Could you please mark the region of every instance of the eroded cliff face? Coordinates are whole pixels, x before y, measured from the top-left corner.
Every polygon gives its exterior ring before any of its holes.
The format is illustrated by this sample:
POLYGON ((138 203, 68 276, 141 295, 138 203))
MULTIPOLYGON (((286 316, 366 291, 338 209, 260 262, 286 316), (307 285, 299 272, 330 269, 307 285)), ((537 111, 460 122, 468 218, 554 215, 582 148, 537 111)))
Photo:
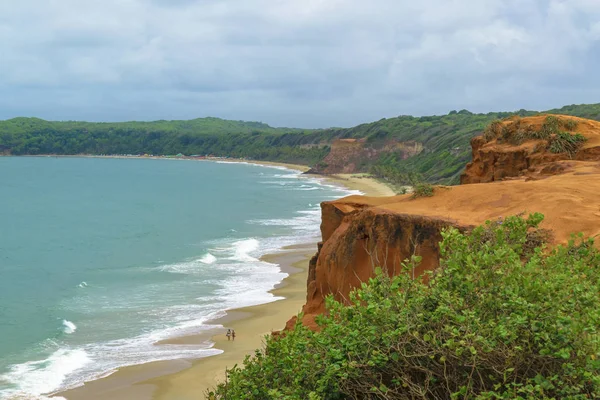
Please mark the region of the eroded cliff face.
POLYGON ((319 245, 318 252, 310 262, 307 286, 307 302, 303 310, 306 316, 304 322, 310 326, 314 325, 313 317, 325 311, 324 298, 331 293, 338 301, 345 301, 352 290, 373 276, 376 267, 380 267, 390 275, 396 275, 403 271, 402 263, 413 255, 422 256, 422 262, 418 267, 408 272, 416 277, 421 276, 423 271, 435 269, 439 264, 439 244, 442 229, 449 226, 455 226, 461 229, 469 228, 455 222, 439 218, 390 212, 370 207, 363 203, 345 203, 327 202, 322 204, 322 229, 323 241, 319 245))
POLYGON ((399 154, 401 158, 405 159, 420 153, 423 149, 423 145, 418 142, 399 142, 392 140, 374 147, 362 139, 337 139, 331 145, 331 151, 322 161, 311 169, 308 173, 319 174, 333 174, 363 172, 364 167, 375 161, 384 153, 394 153, 399 154))
MULTIPOLYGON (((490 220, 522 213, 542 212, 545 216, 542 227, 553 231, 555 242, 566 242, 573 233, 581 232, 588 236, 600 235, 600 124, 583 120, 582 124, 587 140, 574 159, 545 151, 531 152, 531 142, 517 146, 506 144, 502 152, 493 149, 481 137, 473 140, 473 151, 479 155, 467 169, 468 183, 479 181, 488 183, 435 188, 433 197, 414 199, 409 195, 380 198, 357 196, 322 203, 321 241, 317 254, 311 259, 307 287, 307 301, 303 309, 303 323, 311 327, 316 327, 313 317, 325 311, 324 298, 330 294, 344 302, 350 291, 373 276, 375 267, 380 267, 389 274, 410 273, 417 278, 427 271, 439 267, 441 231, 450 225, 464 231, 490 220), (415 270, 403 271, 402 262, 414 254, 422 257, 422 263, 415 270)), ((295 322, 294 317, 286 327, 291 328, 295 322)))
POLYGON ((487 138, 483 135, 471 139, 472 155, 472 161, 466 167, 465 171, 461 176, 460 184, 484 183, 504 180, 509 178, 524 177, 531 179, 538 179, 565 172, 560 162, 565 160, 594 161, 600 160, 600 123, 579 118, 555 115, 558 121, 574 121, 573 133, 581 133, 587 140, 575 154, 564 153, 552 153, 549 149, 549 140, 537 139, 528 139, 516 146, 513 141, 516 135, 526 136, 527 132, 537 132, 541 131, 547 116, 540 116, 518 119, 510 119, 502 122, 497 128, 503 132, 498 132, 499 137, 487 138), (518 121, 518 127, 514 126, 518 121))

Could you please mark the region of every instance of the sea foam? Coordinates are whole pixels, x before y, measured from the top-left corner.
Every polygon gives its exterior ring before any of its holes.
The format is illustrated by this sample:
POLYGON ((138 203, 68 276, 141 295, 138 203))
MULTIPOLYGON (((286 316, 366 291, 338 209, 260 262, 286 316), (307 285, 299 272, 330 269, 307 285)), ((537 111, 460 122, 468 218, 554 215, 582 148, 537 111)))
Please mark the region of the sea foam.
POLYGON ((71 334, 75 332, 77 328, 77 326, 72 322, 68 320, 63 320, 62 322, 63 328, 63 332, 67 334, 71 334))
POLYGON ((205 264, 212 264, 216 262, 217 260, 217 258, 210 253, 206 253, 199 261, 205 264))
POLYGON ((46 359, 38 361, 32 361, 12 366, 9 372, 0 377, 0 380, 4 380, 18 387, 18 390, 5 391, 4 393, 0 392, 0 398, 6 394, 6 398, 25 398, 30 399, 34 396, 40 398, 41 395, 51 392, 60 388, 65 379, 68 375, 90 363, 90 359, 87 353, 81 349, 69 349, 63 348, 56 351, 46 359))
POLYGON ((257 261, 257 259, 249 254, 258 249, 259 245, 259 240, 252 238, 249 239, 247 239, 234 242, 233 245, 235 249, 233 259, 240 261, 257 261))

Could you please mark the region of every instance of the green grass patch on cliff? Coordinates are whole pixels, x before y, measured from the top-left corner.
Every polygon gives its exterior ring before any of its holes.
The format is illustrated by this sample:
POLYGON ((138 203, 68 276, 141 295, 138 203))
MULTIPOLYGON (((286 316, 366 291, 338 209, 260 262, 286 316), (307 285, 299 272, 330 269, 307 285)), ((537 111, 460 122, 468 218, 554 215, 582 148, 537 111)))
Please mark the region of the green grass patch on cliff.
POLYGON ((434 194, 434 190, 435 190, 433 185, 426 183, 417 183, 413 188, 413 192, 411 197, 414 199, 418 198, 427 197, 432 197, 434 194))
POLYGON ((440 269, 430 273, 428 284, 410 278, 410 272, 420 263, 417 257, 403 263, 407 273, 391 278, 377 270, 376 276, 351 293, 347 305, 327 298, 327 314, 319 318, 320 331, 313 332, 299 324, 280 338, 267 337, 265 348, 246 358, 243 367, 235 367, 227 372, 227 383, 221 384, 207 397, 213 399, 313 399, 583 399, 600 398, 600 256, 591 239, 575 238, 567 245, 550 250, 545 248, 538 227, 544 216, 534 213, 527 218, 513 217, 488 223, 466 234, 452 228, 443 232, 440 269))
POLYGON ((577 152, 585 142, 587 139, 583 135, 579 134, 571 134, 567 132, 559 132, 550 139, 549 150, 553 153, 566 153, 572 158, 577 152))

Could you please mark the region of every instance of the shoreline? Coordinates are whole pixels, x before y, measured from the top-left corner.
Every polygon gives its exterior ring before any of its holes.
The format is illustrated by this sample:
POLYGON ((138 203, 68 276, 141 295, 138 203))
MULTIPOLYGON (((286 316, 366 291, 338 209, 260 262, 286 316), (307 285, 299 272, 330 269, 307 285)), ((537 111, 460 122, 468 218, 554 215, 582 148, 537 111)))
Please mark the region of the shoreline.
POLYGON ((282 299, 254 306, 227 310, 225 316, 206 322, 212 325, 223 326, 206 333, 169 339, 155 345, 192 345, 209 341, 214 343, 213 347, 224 351, 220 354, 198 359, 164 361, 154 362, 120 368, 109 376, 88 382, 79 387, 50 395, 73 400, 99 400, 109 398, 113 400, 188 399, 200 399, 207 389, 214 387, 225 375, 225 369, 241 363, 246 355, 261 347, 265 335, 282 329, 287 321, 300 311, 306 300, 306 280, 308 276, 308 262, 316 250, 316 242, 284 247, 284 252, 266 255, 260 259, 272 263, 277 263, 288 276, 269 292, 282 299), (227 328, 236 329, 236 341, 228 341, 224 335, 227 328))
MULTIPOLYGON (((289 275, 269 292, 280 299, 275 301, 254 306, 227 310, 225 316, 206 322, 210 324, 223 326, 200 334, 174 338, 156 343, 156 345, 187 346, 208 342, 212 343, 212 348, 222 350, 221 354, 198 359, 159 361, 119 368, 110 375, 90 381, 79 387, 60 392, 51 393, 50 397, 63 398, 70 400, 98 400, 108 398, 112 400, 166 400, 176 398, 181 400, 202 398, 206 390, 215 386, 219 380, 224 379, 226 369, 241 364, 246 355, 252 354, 263 345, 265 334, 283 329, 288 320, 299 313, 306 301, 306 282, 308 275, 308 263, 317 248, 316 242, 282 248, 283 252, 265 255, 260 259, 277 265, 289 275), (235 328, 238 342, 227 342, 223 333, 229 327, 235 328)), ((358 191, 367 196, 378 197, 396 195, 388 185, 373 178, 357 174, 323 175, 305 174, 306 178, 318 179, 330 184, 358 191)), ((269 167, 277 167, 306 172, 310 167, 293 164, 231 159, 190 159, 196 161, 205 161, 252 164, 269 167)), ((149 157, 88 156, 92 158, 145 158, 149 157)), ((182 158, 151 157, 154 159, 172 159, 178 160, 182 158)), ((66 156, 71 157, 88 157, 84 156, 66 156)))

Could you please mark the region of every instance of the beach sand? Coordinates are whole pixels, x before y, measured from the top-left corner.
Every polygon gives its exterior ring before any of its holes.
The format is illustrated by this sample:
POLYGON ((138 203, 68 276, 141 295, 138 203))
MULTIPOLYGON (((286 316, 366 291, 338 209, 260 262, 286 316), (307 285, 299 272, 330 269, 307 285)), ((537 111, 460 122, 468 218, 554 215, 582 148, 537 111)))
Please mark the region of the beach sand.
POLYGON ((335 184, 340 185, 352 190, 360 190, 365 196, 378 197, 395 196, 397 193, 387 184, 368 175, 362 174, 336 174, 334 175, 322 176, 327 180, 335 184))
MULTIPOLYGON (((224 326, 203 334, 173 339, 156 344, 179 345, 189 345, 209 341, 214 342, 214 348, 223 350, 222 354, 195 360, 177 360, 156 362, 121 368, 110 376, 89 382, 78 388, 56 394, 70 400, 174 400, 203 399, 205 392, 224 380, 226 368, 231 368, 236 364, 241 365, 245 357, 252 354, 263 346, 265 335, 283 329, 288 320, 299 313, 306 300, 306 287, 309 260, 316 252, 316 242, 286 248, 285 252, 263 256, 264 261, 279 264, 283 271, 289 274, 271 293, 283 299, 270 303, 227 311, 227 316, 208 323, 224 326), (235 341, 228 341, 225 334, 227 328, 235 329, 237 335, 235 341)), ((391 188, 377 180, 358 174, 341 174, 334 176, 312 175, 334 184, 353 190, 358 190, 369 196, 390 196, 395 194, 391 188)), ((308 167, 289 164, 248 161, 254 163, 306 171, 308 167)))

